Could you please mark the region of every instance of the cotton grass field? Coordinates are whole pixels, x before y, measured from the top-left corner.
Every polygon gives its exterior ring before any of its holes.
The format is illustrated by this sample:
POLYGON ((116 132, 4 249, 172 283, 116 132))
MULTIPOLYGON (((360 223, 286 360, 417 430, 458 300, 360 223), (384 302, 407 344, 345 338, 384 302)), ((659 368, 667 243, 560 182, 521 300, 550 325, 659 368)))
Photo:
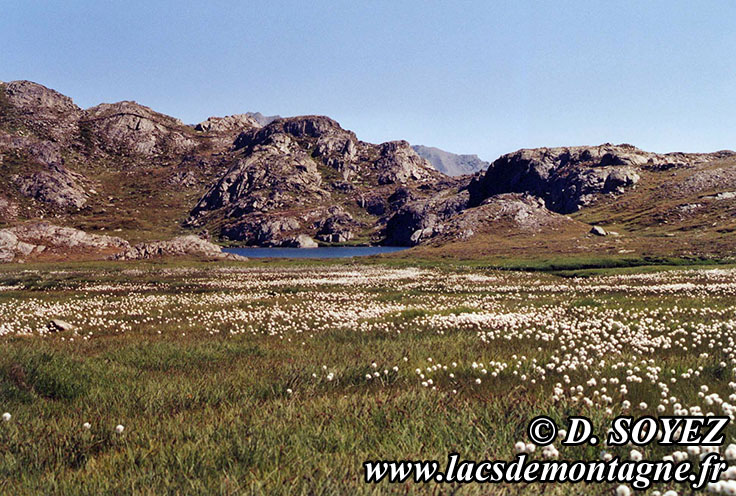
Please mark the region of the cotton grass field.
MULTIPOLYGON (((0 421, 0 494, 317 494, 616 494, 616 485, 509 486, 468 484, 364 484, 362 462, 379 459, 446 459, 451 450, 470 460, 513 459, 531 418, 545 413, 562 425, 568 415, 588 415, 603 433, 616 415, 736 414, 736 269, 727 267, 648 271, 629 269, 590 271, 580 277, 462 267, 398 267, 379 264, 73 264, 59 268, 18 266, 0 271, 0 413, 8 413, 0 421), (50 332, 49 320, 59 318, 76 326, 72 331, 50 332)), ((555 442, 555 451, 537 449, 531 456, 570 459, 694 457, 701 451, 661 446, 609 448, 598 446, 565 447, 555 442)), ((655 491, 691 494, 687 487, 654 487, 655 491)), ((736 429, 727 428, 727 443, 736 442, 736 429)))

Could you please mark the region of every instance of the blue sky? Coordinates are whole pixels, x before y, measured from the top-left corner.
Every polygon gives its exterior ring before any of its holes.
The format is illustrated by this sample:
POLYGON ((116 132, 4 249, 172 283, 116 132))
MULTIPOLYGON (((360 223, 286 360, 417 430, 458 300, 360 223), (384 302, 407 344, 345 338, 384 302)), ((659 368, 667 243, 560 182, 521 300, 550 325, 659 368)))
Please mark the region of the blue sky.
POLYGON ((652 151, 710 151, 736 147, 736 2, 730 1, 468 1, 396 0, 219 2, 215 1, 1 1, 0 10, 0 80, 31 79, 69 95, 82 107, 129 98, 193 124, 209 116, 252 111, 283 115, 324 114, 333 117, 363 140, 377 142, 400 138, 461 153, 476 153, 488 160, 515 149, 527 147, 628 142, 652 151))

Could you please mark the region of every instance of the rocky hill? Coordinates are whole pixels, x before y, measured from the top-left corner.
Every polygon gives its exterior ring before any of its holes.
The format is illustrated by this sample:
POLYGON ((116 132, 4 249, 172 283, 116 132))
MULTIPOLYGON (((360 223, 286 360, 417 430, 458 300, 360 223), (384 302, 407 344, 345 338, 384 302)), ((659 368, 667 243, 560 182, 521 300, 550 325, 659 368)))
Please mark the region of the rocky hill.
POLYGON ((262 128, 251 128, 242 132, 235 140, 230 164, 220 179, 213 184, 192 210, 188 225, 211 228, 216 225, 224 237, 250 244, 277 246, 299 246, 298 237, 302 233, 324 242, 339 243, 355 240, 380 243, 382 226, 405 202, 437 192, 451 183, 416 154, 406 142, 400 141, 374 145, 360 141, 354 134, 327 117, 308 116, 276 120, 262 128))
MULTIPOLYGON (((707 154, 653 154, 628 145, 610 145, 528 149, 507 154, 472 175, 452 177, 437 171, 424 157, 430 149, 419 147, 421 154, 403 140, 378 144, 367 143, 326 116, 308 116, 285 118, 246 114, 210 118, 191 126, 130 100, 81 110, 71 99, 34 82, 0 83, 0 172, 6 180, 0 183, 0 226, 9 252, 32 255, 41 252, 28 246, 53 246, 30 238, 23 227, 45 222, 95 236, 109 236, 140 247, 144 255, 168 246, 139 244, 191 234, 242 244, 270 246, 312 246, 316 244, 391 244, 449 250, 448 246, 468 246, 474 254, 508 250, 511 239, 522 252, 530 246, 550 248, 539 240, 554 240, 554 248, 571 252, 591 250, 720 254, 733 251, 736 213, 736 154, 726 151, 707 154), (593 225, 619 234, 600 237, 589 233, 593 225)), ((113 243, 98 250, 101 256, 125 247, 113 243)))
MULTIPOLYGON (((528 149, 504 155, 492 163, 486 172, 475 174, 467 186, 426 199, 407 203, 387 224, 387 240, 388 244, 418 244, 443 245, 475 239, 470 245, 476 253, 493 251, 482 244, 485 235, 492 234, 508 240, 508 234, 534 233, 526 239, 545 237, 555 238, 555 248, 567 252, 601 251, 605 252, 698 255, 728 254, 736 244, 736 153, 729 151, 701 154, 674 153, 660 154, 646 152, 633 146, 605 144, 598 146, 528 149), (597 239, 587 231, 592 226, 604 226, 598 233, 615 232, 609 241, 597 239), (547 227, 554 217, 559 233, 547 227), (560 232, 567 232, 567 237, 560 238, 560 232), (577 223, 565 223, 563 218, 577 223)), ((502 241, 497 252, 509 249, 502 241)))
POLYGON ((434 168, 443 173, 450 176, 457 176, 475 173, 487 169, 490 164, 482 160, 476 155, 460 154, 456 154, 445 151, 438 148, 419 145, 411 146, 419 156, 429 161, 434 168))

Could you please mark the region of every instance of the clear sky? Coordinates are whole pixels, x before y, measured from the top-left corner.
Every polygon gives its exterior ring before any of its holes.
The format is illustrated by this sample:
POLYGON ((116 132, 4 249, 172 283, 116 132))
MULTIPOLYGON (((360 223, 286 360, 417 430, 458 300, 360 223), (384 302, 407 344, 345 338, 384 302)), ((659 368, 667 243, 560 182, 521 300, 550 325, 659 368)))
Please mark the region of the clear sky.
POLYGON ((589 0, 523 1, 344 0, 262 1, 34 1, 0 0, 0 80, 31 79, 71 96, 82 107, 129 98, 193 124, 211 116, 253 111, 279 115, 326 114, 367 141, 405 140, 461 153, 476 153, 487 160, 522 147, 628 142, 652 151, 711 151, 736 147, 736 1, 589 0))

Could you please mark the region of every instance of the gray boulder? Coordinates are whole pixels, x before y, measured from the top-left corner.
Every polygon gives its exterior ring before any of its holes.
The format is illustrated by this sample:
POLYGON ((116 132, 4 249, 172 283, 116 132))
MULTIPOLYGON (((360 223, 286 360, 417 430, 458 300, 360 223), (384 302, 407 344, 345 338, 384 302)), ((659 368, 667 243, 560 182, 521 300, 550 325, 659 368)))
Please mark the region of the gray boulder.
POLYGON ((292 238, 289 238, 280 245, 286 247, 303 248, 316 248, 320 245, 309 236, 305 234, 300 234, 292 238))
POLYGON ((60 319, 51 319, 47 325, 47 328, 52 332, 62 332, 76 329, 74 325, 70 323, 60 319))

